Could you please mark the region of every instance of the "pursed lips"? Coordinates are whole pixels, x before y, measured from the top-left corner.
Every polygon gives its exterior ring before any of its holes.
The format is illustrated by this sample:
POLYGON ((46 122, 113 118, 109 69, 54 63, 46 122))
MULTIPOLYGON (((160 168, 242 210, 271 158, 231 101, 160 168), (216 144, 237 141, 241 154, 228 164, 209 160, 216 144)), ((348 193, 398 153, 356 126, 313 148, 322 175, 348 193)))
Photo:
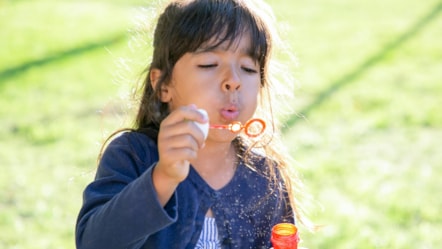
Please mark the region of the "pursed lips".
POLYGON ((223 108, 221 111, 221 115, 224 119, 228 121, 232 121, 237 120, 237 119, 239 115, 239 111, 237 107, 235 106, 229 106, 231 107, 223 108))

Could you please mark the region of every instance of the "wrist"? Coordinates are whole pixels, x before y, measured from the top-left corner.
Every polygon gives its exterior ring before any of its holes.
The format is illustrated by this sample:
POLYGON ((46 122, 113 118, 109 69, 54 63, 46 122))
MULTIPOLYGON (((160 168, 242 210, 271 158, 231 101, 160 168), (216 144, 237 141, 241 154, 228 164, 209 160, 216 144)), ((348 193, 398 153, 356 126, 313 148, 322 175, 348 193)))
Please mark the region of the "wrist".
POLYGON ((160 169, 158 168, 158 164, 156 164, 153 169, 152 174, 152 182, 159 201, 162 206, 165 206, 166 204, 172 196, 175 191, 175 190, 179 183, 177 181, 166 174, 160 169))

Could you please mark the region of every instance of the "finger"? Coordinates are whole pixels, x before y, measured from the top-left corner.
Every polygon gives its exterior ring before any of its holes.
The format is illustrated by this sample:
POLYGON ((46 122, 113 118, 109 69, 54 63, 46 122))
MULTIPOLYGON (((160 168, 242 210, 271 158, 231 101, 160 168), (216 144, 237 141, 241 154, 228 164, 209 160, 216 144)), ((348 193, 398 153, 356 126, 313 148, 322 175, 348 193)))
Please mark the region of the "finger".
POLYGON ((176 162, 185 161, 189 161, 193 160, 197 158, 197 151, 188 147, 183 147, 181 148, 175 148, 167 150, 167 152, 161 155, 161 159, 165 159, 163 160, 166 161, 170 162, 170 164, 175 164, 176 162))
POLYGON ((190 105, 188 106, 183 106, 178 108, 169 114, 169 116, 164 120, 163 121, 164 125, 169 125, 181 122, 185 120, 198 121, 196 122, 204 123, 208 122, 208 117, 203 113, 199 112, 195 105, 190 105))
MULTIPOLYGON (((164 125, 160 128, 159 141, 166 140, 170 139, 174 137, 183 139, 182 142, 195 143, 199 149, 203 144, 205 139, 204 132, 200 129, 196 123, 188 120, 185 120, 178 123, 168 125, 164 125)), ((185 144, 181 144, 180 146, 185 146, 185 144)))
POLYGON ((200 146, 197 140, 191 134, 187 134, 186 133, 177 135, 173 136, 170 136, 163 139, 159 140, 159 149, 162 150, 170 150, 183 148, 187 148, 192 150, 197 151, 199 150, 200 146))

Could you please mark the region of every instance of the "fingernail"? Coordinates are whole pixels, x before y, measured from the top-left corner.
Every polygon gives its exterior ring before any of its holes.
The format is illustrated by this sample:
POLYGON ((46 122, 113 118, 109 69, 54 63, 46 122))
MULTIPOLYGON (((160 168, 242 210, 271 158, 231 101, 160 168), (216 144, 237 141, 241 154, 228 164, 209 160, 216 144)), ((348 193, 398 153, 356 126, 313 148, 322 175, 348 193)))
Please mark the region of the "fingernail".
POLYGON ((206 110, 202 109, 197 109, 197 110, 203 117, 203 119, 206 123, 209 119, 209 118, 206 110))

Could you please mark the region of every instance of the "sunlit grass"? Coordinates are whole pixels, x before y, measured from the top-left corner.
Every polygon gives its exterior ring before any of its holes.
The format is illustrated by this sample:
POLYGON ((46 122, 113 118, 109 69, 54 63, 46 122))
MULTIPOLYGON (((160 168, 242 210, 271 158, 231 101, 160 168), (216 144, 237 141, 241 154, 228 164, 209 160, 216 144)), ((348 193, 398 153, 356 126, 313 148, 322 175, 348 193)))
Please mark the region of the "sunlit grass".
MULTIPOLYGON (((304 60, 301 77, 304 84, 298 96, 298 110, 310 110, 306 118, 297 120, 297 125, 291 128, 286 140, 295 156, 304 166, 301 170, 313 194, 323 207, 323 211, 314 212, 312 216, 325 226, 321 232, 314 234, 304 233, 305 244, 313 248, 437 248, 440 242, 442 223, 437 214, 442 207, 442 203, 436 194, 442 187, 438 180, 442 175, 439 149, 442 136, 442 116, 438 110, 442 103, 440 96, 442 74, 440 70, 441 46, 434 41, 436 35, 441 34, 442 20, 440 14, 424 25, 421 30, 397 46, 385 51, 375 63, 363 69, 364 62, 374 56, 406 32, 431 10, 432 4, 411 7, 413 3, 404 11, 393 15, 389 12, 371 10, 372 4, 368 3, 362 7, 360 2, 354 4, 361 7, 353 10, 359 14, 354 26, 341 23, 344 34, 322 41, 330 50, 324 48, 320 54, 315 51, 316 46, 298 45, 298 51, 304 51, 300 55, 304 60), (312 109, 304 109, 311 103, 334 82, 338 88, 325 95, 325 99, 312 109), (363 23, 365 40, 354 38, 361 29, 355 25, 363 23), (346 81, 348 75, 356 76, 346 81)), ((334 22, 333 17, 327 15, 321 19, 330 18, 327 22, 334 22)), ((305 31, 312 37, 321 33, 305 31)), ((341 17, 339 23, 344 20, 355 20, 341 17)), ((329 7, 336 11, 336 7, 329 7)))

